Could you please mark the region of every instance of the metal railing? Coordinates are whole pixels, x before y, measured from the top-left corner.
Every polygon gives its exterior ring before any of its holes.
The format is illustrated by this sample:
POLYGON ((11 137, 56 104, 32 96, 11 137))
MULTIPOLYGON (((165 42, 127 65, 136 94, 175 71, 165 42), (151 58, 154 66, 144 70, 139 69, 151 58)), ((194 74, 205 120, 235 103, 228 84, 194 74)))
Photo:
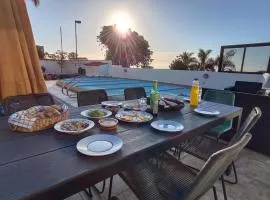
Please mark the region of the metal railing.
POLYGON ((62 94, 69 96, 67 97, 72 97, 69 93, 70 90, 71 92, 71 88, 75 86, 80 80, 81 76, 82 77, 80 74, 79 76, 73 77, 69 82, 65 82, 65 85, 62 86, 62 94), (66 95, 64 91, 64 90, 66 89, 66 95))

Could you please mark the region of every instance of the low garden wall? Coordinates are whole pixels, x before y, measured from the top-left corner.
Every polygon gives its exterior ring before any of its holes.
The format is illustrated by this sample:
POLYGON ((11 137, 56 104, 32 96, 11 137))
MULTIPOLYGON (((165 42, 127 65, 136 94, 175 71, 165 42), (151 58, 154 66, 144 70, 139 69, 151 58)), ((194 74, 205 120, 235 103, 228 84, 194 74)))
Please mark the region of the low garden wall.
MULTIPOLYGON (((264 76, 259 74, 248 74, 230 73, 214 72, 192 71, 177 70, 163 69, 147 69, 133 68, 129 68, 115 67, 113 66, 108 68, 108 74, 113 77, 127 78, 131 79, 150 80, 158 80, 161 82, 191 86, 193 78, 198 78, 203 88, 207 88, 218 89, 223 89, 227 87, 234 86, 235 81, 239 80, 240 81, 260 82, 264 83, 266 81, 264 76)), ((104 74, 99 74, 102 75, 104 74)))

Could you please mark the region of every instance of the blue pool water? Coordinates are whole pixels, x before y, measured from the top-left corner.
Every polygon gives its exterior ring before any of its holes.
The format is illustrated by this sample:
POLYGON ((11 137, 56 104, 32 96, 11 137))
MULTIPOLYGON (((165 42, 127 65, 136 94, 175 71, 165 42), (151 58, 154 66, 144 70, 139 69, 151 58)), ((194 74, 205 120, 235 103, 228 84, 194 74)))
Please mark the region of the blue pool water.
MULTIPOLYGON (((76 83, 73 83, 72 85, 82 90, 86 90, 105 89, 108 94, 108 96, 116 96, 123 95, 124 93, 124 89, 126 88, 137 87, 144 87, 146 91, 147 95, 149 95, 152 87, 152 82, 150 81, 136 80, 120 78, 102 77, 81 77, 76 79, 76 83)), ((158 86, 160 93, 165 95, 166 94, 171 95, 169 94, 185 96, 189 96, 189 94, 190 88, 185 86, 171 84, 165 83, 159 83, 158 86)), ((73 79, 64 79, 63 81, 68 84, 73 79)))

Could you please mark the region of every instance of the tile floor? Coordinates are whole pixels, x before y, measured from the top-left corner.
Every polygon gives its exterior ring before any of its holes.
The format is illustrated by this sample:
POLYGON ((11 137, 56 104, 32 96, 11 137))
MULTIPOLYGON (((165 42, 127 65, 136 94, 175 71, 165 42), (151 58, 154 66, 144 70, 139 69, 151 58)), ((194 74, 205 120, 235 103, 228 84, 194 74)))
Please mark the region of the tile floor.
MULTIPOLYGON (((236 167, 238 172, 239 183, 235 185, 226 184, 227 192, 228 196, 228 200, 270 200, 270 157, 263 155, 247 149, 245 149, 241 154, 238 159, 236 163, 236 167)), ((121 200, 137 200, 136 196, 132 192, 119 176, 115 176, 113 184, 113 195, 118 197, 121 200)), ((183 155, 182 158, 183 162, 198 167, 202 166, 203 163, 197 159, 189 155, 183 155)), ((90 199, 83 191, 66 199, 67 200, 86 200, 90 199)), ((107 200, 108 187, 103 194, 100 195, 94 194, 93 200, 107 200)), ((214 200, 212 191, 208 191, 200 200, 214 200)), ((216 185, 218 192, 219 200, 223 200, 223 195, 221 185, 218 181, 216 185)), ((108 186, 109 180, 107 180, 107 188, 108 186)))

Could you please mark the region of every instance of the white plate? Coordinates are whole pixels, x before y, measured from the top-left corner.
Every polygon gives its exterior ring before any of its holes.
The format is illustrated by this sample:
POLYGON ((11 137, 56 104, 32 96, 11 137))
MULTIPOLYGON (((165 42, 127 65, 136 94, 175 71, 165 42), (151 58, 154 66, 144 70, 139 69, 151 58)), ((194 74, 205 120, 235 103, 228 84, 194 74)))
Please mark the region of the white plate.
POLYGON ((104 106, 118 106, 122 105, 122 102, 118 101, 104 101, 100 103, 104 106))
POLYGON ((111 116, 112 114, 112 112, 108 110, 104 109, 96 109, 92 108, 94 109, 90 109, 82 111, 80 114, 85 117, 93 119, 100 119, 111 116), (89 113, 95 110, 99 110, 104 113, 104 116, 100 117, 91 117, 89 113))
POLYGON ((220 114, 221 113, 217 110, 212 110, 208 109, 210 110, 199 108, 197 108, 193 110, 195 111, 195 112, 202 115, 211 116, 216 116, 220 114))
POLYGON ((54 125, 54 129, 60 132, 76 135, 84 132, 94 127, 95 123, 93 121, 85 119, 70 119, 62 121, 61 121, 57 123, 54 125), (81 121, 88 124, 88 128, 87 126, 86 128, 79 131, 72 131, 64 130, 61 128, 62 124, 66 123, 67 122, 72 122, 74 121, 81 121))
POLYGON ((118 120, 126 122, 137 123, 142 123, 150 121, 153 119, 153 115, 152 115, 149 113, 141 111, 121 111, 119 112, 114 116, 118 119, 118 120), (134 118, 130 120, 126 119, 123 119, 123 116, 134 116, 134 118), (146 119, 142 120, 138 117, 142 116, 146 119))
POLYGON ((123 142, 119 137, 113 135, 99 134, 97 135, 89 136, 80 140, 77 144, 76 147, 79 152, 86 155, 93 156, 102 156, 112 154, 121 149, 123 142))
POLYGON ((151 125, 154 129, 156 129, 160 131, 171 132, 179 132, 183 130, 184 128, 185 127, 181 124, 177 122, 169 120, 159 120, 152 122, 151 125))
POLYGON ((190 102, 190 98, 188 97, 184 97, 183 100, 187 102, 190 102))

